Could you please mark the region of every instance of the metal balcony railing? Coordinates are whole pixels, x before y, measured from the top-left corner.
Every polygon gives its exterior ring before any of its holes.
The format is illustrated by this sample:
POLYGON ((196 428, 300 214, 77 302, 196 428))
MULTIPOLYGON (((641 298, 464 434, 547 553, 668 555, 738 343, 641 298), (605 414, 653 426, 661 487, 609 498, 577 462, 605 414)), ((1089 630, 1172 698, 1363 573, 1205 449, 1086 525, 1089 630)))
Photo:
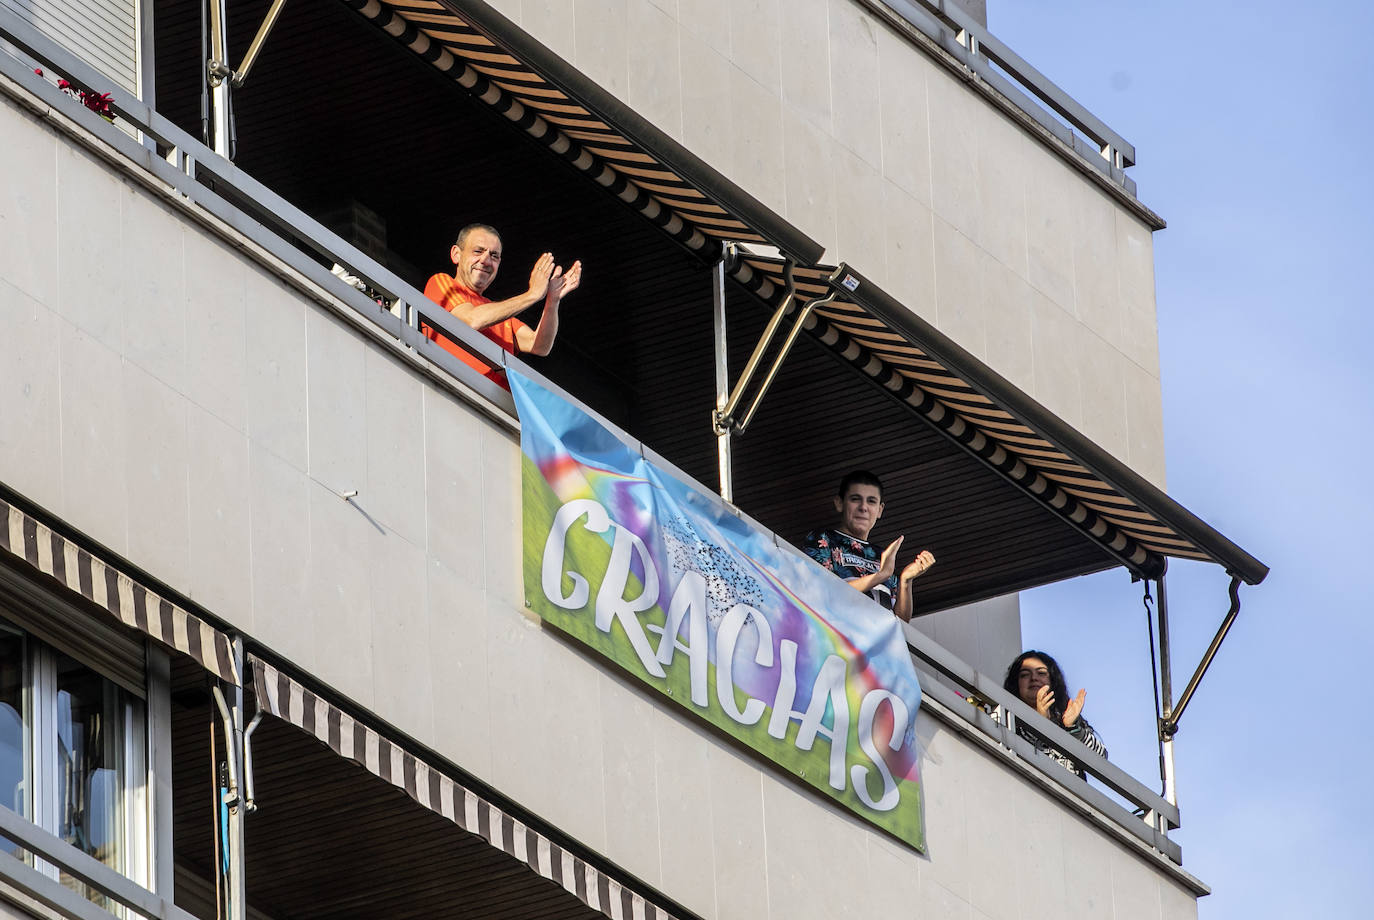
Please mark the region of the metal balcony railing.
MULTIPOLYGON (((127 878, 98 860, 21 817, 6 807, 0 806, 0 835, 126 909, 129 917, 140 916, 154 920, 196 920, 194 916, 178 907, 168 898, 154 893, 127 878)), ((110 920, 114 915, 50 875, 8 853, 0 852, 0 879, 18 891, 62 916, 76 920, 110 920)))
POLYGON ((1135 163, 1136 154, 1133 146, 993 35, 956 4, 940 0, 860 0, 871 8, 888 10, 924 34, 966 68, 1079 155, 1081 159, 1134 198, 1137 184, 1124 171, 1135 163))
POLYGON ((1142 842, 1177 863, 1182 861, 1181 848, 1166 835, 1181 824, 1178 809, 1157 793, 1037 713, 1019 699, 1005 691, 998 680, 978 672, 908 624, 906 634, 921 683, 924 704, 932 698, 949 717, 957 719, 1004 753, 1032 766, 1060 790, 1080 800, 1142 842), (1037 753, 1034 746, 1016 732, 1020 721, 1074 760, 1082 770, 1126 802, 1125 806, 1049 757, 1037 753))
POLYGON ((43 105, 84 127, 107 147, 174 191, 198 213, 218 219, 348 306, 361 318, 409 349, 405 354, 437 364, 483 398, 474 403, 508 423, 515 414, 509 393, 477 373, 419 332, 420 317, 471 353, 498 367, 503 365, 508 354, 496 344, 424 297, 423 293, 226 160, 133 95, 121 89, 7 9, 0 7, 0 71, 43 105), (6 41, 48 71, 47 77, 67 79, 78 88, 109 93, 116 120, 113 126, 2 49, 6 41), (341 266, 386 301, 381 304, 334 273, 330 266, 341 266))
MULTIPOLYGON (((31 109, 57 111, 89 133, 102 148, 179 194, 193 215, 222 222, 346 305, 355 320, 390 336, 402 360, 437 365, 465 388, 473 405, 503 425, 516 425, 512 396, 418 332, 419 317, 496 367, 516 360, 494 343, 425 298, 421 292, 218 155, 133 96, 117 88, 110 88, 114 110, 124 126, 113 125, 75 102, 19 60, 0 49, 0 75, 21 88, 31 109), (330 265, 340 266, 383 295, 384 306, 332 273, 330 265), (141 141, 120 128, 131 128, 141 141)), ((926 698, 941 715, 1016 762, 1044 776, 1066 801, 1092 812, 1177 863, 1182 851, 1166 834, 1179 825, 1178 808, 1003 691, 999 683, 977 672, 909 625, 905 630, 926 698), (1129 808, 1048 758, 1015 733, 1017 720, 1024 720, 1060 750, 1072 756, 1089 775, 1127 803, 1129 808)), ((0 833, 24 835, 21 844, 57 864, 80 868, 75 874, 143 914, 175 920, 188 916, 158 899, 90 859, 18 818, 0 808, 0 833)), ((0 38, 81 87, 104 90, 105 81, 96 72, 0 6, 0 38)), ((36 871, 8 856, 0 861, 0 876, 36 871)), ((646 447, 646 456, 685 482, 694 481, 646 447)))

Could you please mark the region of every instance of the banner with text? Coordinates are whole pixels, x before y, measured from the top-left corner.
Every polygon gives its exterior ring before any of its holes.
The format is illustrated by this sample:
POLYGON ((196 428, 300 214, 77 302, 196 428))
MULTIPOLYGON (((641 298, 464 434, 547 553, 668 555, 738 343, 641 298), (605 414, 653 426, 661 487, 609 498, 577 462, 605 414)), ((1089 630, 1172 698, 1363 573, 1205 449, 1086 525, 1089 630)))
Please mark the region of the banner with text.
POLYGON ((921 693, 899 622, 888 612, 801 554, 775 546, 772 535, 757 530, 730 512, 717 496, 700 493, 650 464, 586 412, 511 369, 507 373, 522 425, 524 585, 529 604, 541 617, 875 824, 923 851, 922 803, 914 728, 921 693))

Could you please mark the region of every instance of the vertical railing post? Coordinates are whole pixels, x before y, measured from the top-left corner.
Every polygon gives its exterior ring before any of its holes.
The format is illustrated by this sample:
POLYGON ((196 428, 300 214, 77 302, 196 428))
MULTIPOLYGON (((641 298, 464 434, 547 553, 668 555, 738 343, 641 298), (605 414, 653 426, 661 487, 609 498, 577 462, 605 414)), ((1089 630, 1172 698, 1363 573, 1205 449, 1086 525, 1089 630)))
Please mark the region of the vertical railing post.
MULTIPOLYGON (((244 755, 244 691, 241 685, 231 688, 228 702, 218 683, 211 690, 221 718, 225 748, 223 759, 226 766, 225 775, 218 785, 216 840, 223 843, 223 850, 219 854, 220 865, 216 867, 220 882, 221 920, 247 920, 246 894, 243 773, 244 755)), ((244 674, 244 653, 242 637, 234 637, 233 650, 238 674, 244 674)))
MULTIPOLYGON (((247 920, 245 839, 244 826, 245 809, 243 788, 244 740, 244 687, 240 684, 233 688, 233 756, 239 765, 238 774, 239 786, 228 810, 229 826, 229 867, 228 888, 229 900, 227 920, 247 920)), ((232 642, 237 674, 245 675, 245 660, 243 639, 236 636, 232 642)))
POLYGON ((214 151, 227 160, 231 158, 230 141, 230 81, 228 75, 227 0, 208 0, 210 11, 211 60, 207 62, 207 76, 210 84, 211 118, 214 151))
MULTIPOLYGON (((725 279, 728 268, 732 267, 736 256, 735 244, 726 242, 722 247, 720 259, 714 265, 712 275, 714 350, 717 419, 729 402, 730 392, 727 347, 726 302, 725 279)), ((732 458, 731 447, 732 425, 716 425, 720 495, 727 502, 733 503, 732 458)))
POLYGON ((1158 599, 1157 604, 1158 630, 1160 653, 1160 687, 1162 720, 1157 729, 1160 733, 1161 755, 1163 762, 1163 798, 1171 805, 1177 805, 1175 779, 1173 734, 1164 732, 1164 726, 1172 719, 1173 709, 1171 671, 1171 657, 1166 586, 1164 576, 1160 575, 1156 582, 1158 599))

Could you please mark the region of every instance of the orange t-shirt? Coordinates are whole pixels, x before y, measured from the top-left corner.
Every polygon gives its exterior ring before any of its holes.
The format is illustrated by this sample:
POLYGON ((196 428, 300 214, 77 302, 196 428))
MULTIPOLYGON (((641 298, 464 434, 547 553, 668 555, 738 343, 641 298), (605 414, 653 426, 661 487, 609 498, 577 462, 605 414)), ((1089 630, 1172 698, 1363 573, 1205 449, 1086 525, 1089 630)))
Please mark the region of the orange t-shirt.
MULTIPOLYGON (((425 296, 451 313, 458 304, 466 303, 477 305, 491 303, 490 299, 460 283, 451 275, 441 273, 431 276, 424 289, 425 296)), ((491 367, 485 361, 463 349, 461 345, 443 336, 440 331, 422 321, 420 327, 422 333, 471 367, 502 386, 506 386, 503 370, 491 367)), ((516 335, 518 330, 529 326, 517 318, 512 317, 479 330, 484 335, 512 354, 518 353, 516 335)))

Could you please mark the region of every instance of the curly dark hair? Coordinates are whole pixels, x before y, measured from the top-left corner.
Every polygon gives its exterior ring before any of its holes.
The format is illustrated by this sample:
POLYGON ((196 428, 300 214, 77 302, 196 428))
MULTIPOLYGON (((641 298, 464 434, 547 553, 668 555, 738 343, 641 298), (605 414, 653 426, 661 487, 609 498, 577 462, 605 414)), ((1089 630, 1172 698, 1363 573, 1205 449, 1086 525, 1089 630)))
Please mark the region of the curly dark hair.
POLYGON ((1042 651, 1028 649, 1015 658, 1008 667, 1004 679, 1003 687, 1019 700, 1019 673, 1025 661, 1030 658, 1036 658, 1044 662, 1049 672, 1050 687, 1054 697, 1054 702, 1051 707, 1051 721, 1061 725, 1065 705, 1069 697, 1066 682, 1062 670, 1053 657, 1042 651))

